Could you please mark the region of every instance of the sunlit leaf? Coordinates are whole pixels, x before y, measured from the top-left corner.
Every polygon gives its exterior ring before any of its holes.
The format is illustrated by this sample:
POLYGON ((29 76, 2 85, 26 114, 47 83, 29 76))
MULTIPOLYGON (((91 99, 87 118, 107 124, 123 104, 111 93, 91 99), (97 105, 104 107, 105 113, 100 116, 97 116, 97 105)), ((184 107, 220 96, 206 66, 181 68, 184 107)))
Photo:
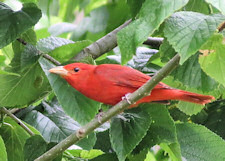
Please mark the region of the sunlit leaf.
POLYGON ((172 15, 166 22, 165 26, 164 33, 166 37, 169 42, 173 47, 180 55, 181 57, 180 64, 183 64, 189 57, 197 52, 201 47, 213 34, 216 30, 219 24, 223 22, 225 20, 225 16, 217 14, 215 15, 205 15, 200 13, 194 12, 187 12, 181 11, 183 12, 177 12, 172 15))
POLYGON ((179 144, 180 142, 182 156, 186 158, 188 160, 194 160, 192 161, 201 160, 207 161, 216 160, 221 160, 221 161, 225 159, 225 141, 217 135, 203 126, 189 123, 180 123, 176 124, 177 133, 179 144))
POLYGON ((154 1, 150 0, 146 0, 142 5, 142 6, 138 15, 136 16, 139 17, 135 20, 125 28, 120 31, 117 35, 117 39, 122 55, 122 64, 126 63, 132 58, 135 53, 137 46, 144 42, 147 38, 150 35, 158 28, 161 23, 175 11, 179 9, 183 6, 189 1, 187 0, 182 0, 178 1, 172 0, 164 1, 166 0, 156 0, 154 1))

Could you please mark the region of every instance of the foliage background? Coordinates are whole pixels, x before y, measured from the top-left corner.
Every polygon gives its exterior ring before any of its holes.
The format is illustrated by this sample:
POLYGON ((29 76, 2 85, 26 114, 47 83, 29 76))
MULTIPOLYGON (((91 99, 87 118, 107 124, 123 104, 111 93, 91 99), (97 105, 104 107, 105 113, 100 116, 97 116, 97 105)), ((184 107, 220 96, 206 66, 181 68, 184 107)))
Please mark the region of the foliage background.
MULTIPOLYGON (((67 64, 76 61, 94 64, 100 64, 109 63, 127 65, 148 74, 153 75, 177 53, 181 54, 180 64, 163 82, 173 87, 194 92, 213 95, 216 100, 205 107, 185 102, 171 101, 171 105, 144 104, 137 108, 125 111, 122 115, 126 120, 116 116, 82 140, 59 156, 54 160, 126 160, 130 161, 167 160, 180 160, 184 157, 188 160, 225 160, 225 132, 224 128, 225 114, 225 57, 224 32, 219 25, 225 22, 225 0, 219 0, 120 0, 1 0, 0 7, 0 108, 6 107, 26 124, 35 135, 30 135, 10 117, 1 112, 0 133, 0 161, 14 161, 33 160, 93 119, 100 108, 107 110, 108 106, 94 101, 87 98, 69 86, 66 82, 56 75, 49 74, 48 69, 56 65, 54 61, 47 59, 46 53, 63 64, 67 64), (78 56, 81 51, 130 19, 132 19, 131 23, 116 34, 118 47, 105 53, 98 52, 98 56, 89 55, 78 60, 78 56), (160 46, 145 42, 149 36, 165 38, 160 46)), ((112 46, 112 41, 106 45, 112 46)))

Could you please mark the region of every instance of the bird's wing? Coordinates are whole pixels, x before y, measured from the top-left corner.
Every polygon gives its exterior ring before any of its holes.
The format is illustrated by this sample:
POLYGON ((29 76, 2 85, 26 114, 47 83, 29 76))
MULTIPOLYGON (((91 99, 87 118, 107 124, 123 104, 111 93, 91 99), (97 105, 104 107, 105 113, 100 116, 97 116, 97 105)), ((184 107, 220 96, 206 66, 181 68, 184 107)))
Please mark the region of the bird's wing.
MULTIPOLYGON (((140 72, 136 70, 129 67, 117 65, 109 64, 104 64, 102 65, 98 65, 95 69, 95 74, 99 80, 102 80, 110 82, 118 86, 121 86, 130 88, 134 88, 136 89, 140 87, 150 79, 151 79, 151 77, 140 72)), ((161 83, 155 86, 155 89, 160 89, 171 88, 165 84, 161 83)))

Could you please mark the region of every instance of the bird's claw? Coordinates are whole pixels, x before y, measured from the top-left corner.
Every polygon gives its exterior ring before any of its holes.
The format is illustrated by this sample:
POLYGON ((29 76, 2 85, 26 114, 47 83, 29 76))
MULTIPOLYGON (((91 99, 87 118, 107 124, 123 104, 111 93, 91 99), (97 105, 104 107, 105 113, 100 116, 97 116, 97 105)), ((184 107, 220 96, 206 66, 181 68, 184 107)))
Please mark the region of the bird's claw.
POLYGON ((102 110, 99 110, 99 112, 96 116, 97 119, 100 124, 102 124, 101 119, 104 113, 102 110))
POLYGON ((122 97, 122 100, 125 100, 129 103, 127 104, 132 104, 128 97, 130 97, 128 96, 132 93, 126 93, 128 94, 124 94, 126 95, 122 97))

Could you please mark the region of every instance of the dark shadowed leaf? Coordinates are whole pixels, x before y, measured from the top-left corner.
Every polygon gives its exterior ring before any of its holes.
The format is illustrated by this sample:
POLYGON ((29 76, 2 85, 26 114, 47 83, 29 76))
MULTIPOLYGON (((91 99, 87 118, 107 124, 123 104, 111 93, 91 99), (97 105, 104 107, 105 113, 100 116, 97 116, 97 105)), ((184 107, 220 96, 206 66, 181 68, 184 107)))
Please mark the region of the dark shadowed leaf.
POLYGON ((6 117, 3 124, 0 128, 0 134, 2 138, 4 141, 7 153, 8 159, 10 161, 24 161, 23 148, 26 141, 30 136, 22 127, 18 125, 15 121, 8 117, 6 117))
POLYGON ((225 101, 223 100, 212 103, 212 104, 209 105, 206 111, 206 116, 204 122, 202 122, 202 124, 220 136, 225 140, 225 130, 224 126, 225 122, 225 101))
POLYGON ((32 161, 39 157, 41 155, 45 152, 46 152, 48 144, 47 146, 47 142, 39 135, 35 135, 27 139, 25 144, 24 147, 24 160, 27 161, 32 161))
POLYGON ((152 123, 146 135, 140 143, 135 150, 135 152, 139 152, 144 149, 146 148, 150 148, 155 145, 157 144, 164 143, 168 144, 175 143, 177 140, 176 135, 176 131, 174 122, 165 106, 164 105, 156 104, 143 104, 142 106, 145 110, 145 111, 149 113, 152 119, 152 123))
POLYGON ((92 161, 117 161, 118 160, 116 154, 117 153, 107 153, 103 154, 91 160, 92 161))
MULTIPOLYGON (((34 110, 30 112, 23 117, 23 120, 33 126, 38 130, 39 130, 42 135, 47 142, 53 142, 57 143, 61 141, 71 134, 73 133, 81 127, 81 125, 65 114, 61 107, 55 102, 56 103, 49 104, 43 101, 42 105, 38 105, 45 109, 43 113, 43 114, 38 111, 34 110)), ((90 149, 94 146, 96 139, 95 135, 92 133, 82 140, 76 145, 78 145, 85 149, 89 150, 90 149)))
POLYGON ((147 131, 151 123, 151 119, 148 113, 145 112, 140 109, 142 108, 135 108, 137 109, 132 109, 128 111, 122 115, 121 114, 122 118, 116 117, 112 119, 110 130, 110 138, 111 144, 114 150, 117 154, 117 156, 120 161, 124 161, 126 157, 136 146, 146 134, 147 131))
POLYGON ((18 11, 14 11, 6 5, 1 2, 0 3, 0 13, 1 17, 0 22, 0 48, 1 48, 7 45, 13 41, 17 38, 24 32, 36 24, 41 17, 41 12, 34 3, 24 3, 23 6, 22 10, 18 11))

